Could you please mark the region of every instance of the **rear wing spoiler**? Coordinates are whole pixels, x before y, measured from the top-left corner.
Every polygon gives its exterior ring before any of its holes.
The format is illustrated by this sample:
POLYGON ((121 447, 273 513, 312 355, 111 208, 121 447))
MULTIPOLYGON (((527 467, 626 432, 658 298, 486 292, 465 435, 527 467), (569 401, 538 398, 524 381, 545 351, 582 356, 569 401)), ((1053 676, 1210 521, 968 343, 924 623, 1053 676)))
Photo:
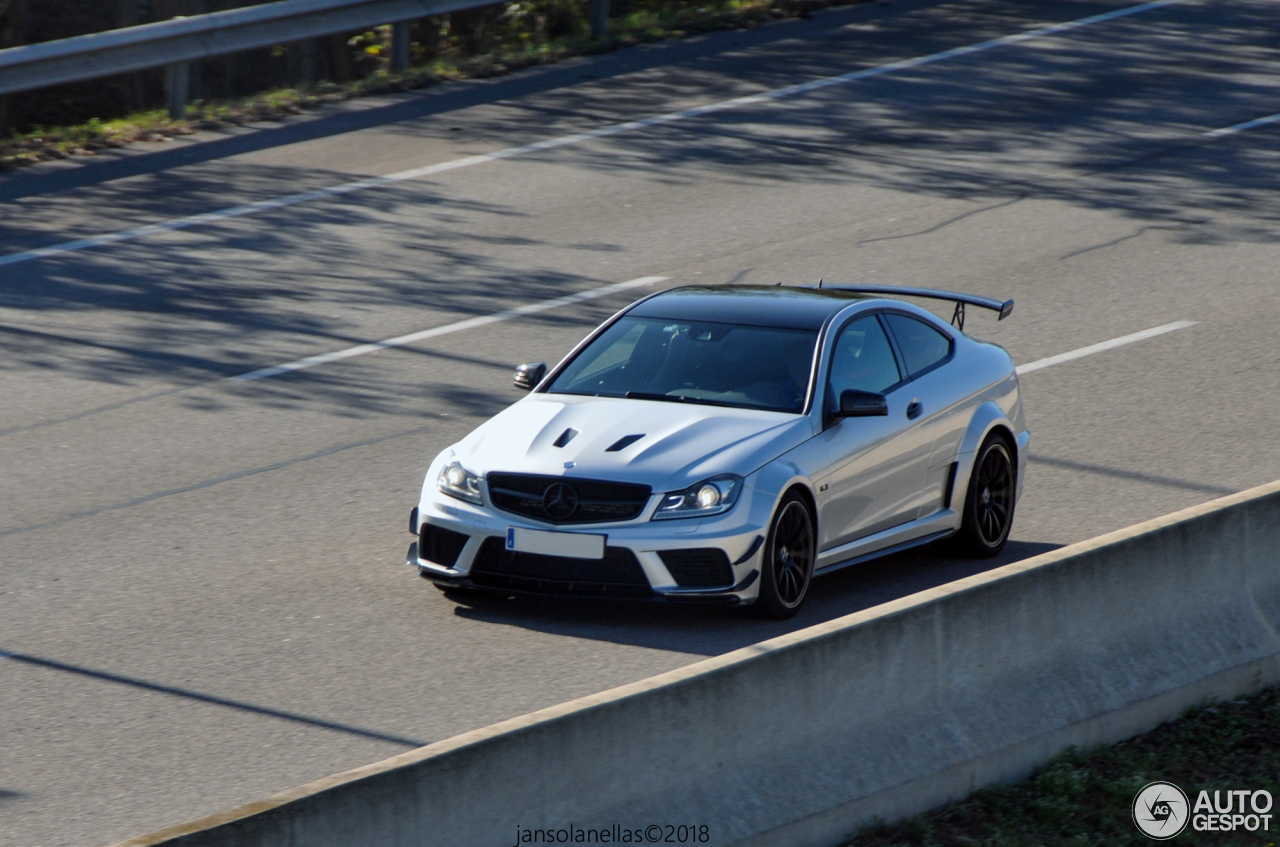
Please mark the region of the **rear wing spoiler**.
POLYGON ((853 285, 825 285, 820 281, 817 287, 824 290, 828 289, 856 293, 896 296, 910 296, 951 301, 955 303, 955 309, 951 321, 960 331, 964 331, 965 309, 967 305, 988 309, 998 313, 998 320, 1003 320, 1011 314, 1015 301, 1011 299, 1003 301, 975 295, 939 290, 893 286, 853 285))

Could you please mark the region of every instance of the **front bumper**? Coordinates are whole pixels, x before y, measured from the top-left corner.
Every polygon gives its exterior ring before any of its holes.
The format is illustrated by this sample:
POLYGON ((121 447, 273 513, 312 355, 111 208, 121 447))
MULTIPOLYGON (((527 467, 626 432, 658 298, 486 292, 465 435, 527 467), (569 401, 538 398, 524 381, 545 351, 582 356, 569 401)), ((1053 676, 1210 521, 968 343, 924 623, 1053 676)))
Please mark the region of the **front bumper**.
POLYGON ((577 583, 570 581, 525 577, 521 581, 503 585, 473 581, 470 576, 420 558, 418 554, 418 542, 411 542, 406 555, 406 564, 419 570, 419 575, 443 588, 485 592, 497 595, 518 595, 560 598, 582 598, 675 603, 699 603, 731 606, 751 602, 747 592, 754 588, 759 576, 759 569, 752 569, 738 584, 725 588, 680 588, 660 590, 647 586, 640 590, 600 590, 597 583, 577 583))
POLYGON ((758 594, 762 552, 773 500, 746 488, 732 511, 712 518, 651 521, 648 507, 639 519, 622 523, 556 526, 537 523, 491 508, 429 496, 419 505, 417 524, 420 540, 409 546, 405 563, 441 587, 513 594, 735 605, 754 601, 758 594), (505 539, 509 527, 606 535, 606 557, 602 560, 584 560, 506 552, 505 539), (708 584, 708 570, 697 565, 715 557, 712 552, 720 554, 713 584, 708 584), (441 545, 438 529, 449 533, 449 544, 441 545))

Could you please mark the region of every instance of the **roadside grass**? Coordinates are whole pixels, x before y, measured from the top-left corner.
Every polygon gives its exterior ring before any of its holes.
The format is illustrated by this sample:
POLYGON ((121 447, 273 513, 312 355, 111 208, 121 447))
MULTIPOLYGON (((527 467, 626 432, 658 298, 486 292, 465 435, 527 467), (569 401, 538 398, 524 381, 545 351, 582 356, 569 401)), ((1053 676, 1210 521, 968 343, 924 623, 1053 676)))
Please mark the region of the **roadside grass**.
POLYGON ((858 3, 867 0, 723 0, 702 5, 667 6, 658 11, 636 11, 611 19, 609 37, 597 41, 581 36, 540 39, 524 37, 470 57, 455 47, 446 47, 434 59, 397 74, 381 70, 357 81, 339 84, 330 82, 274 90, 238 99, 191 103, 186 119, 174 120, 162 109, 140 112, 112 120, 93 119, 74 126, 42 127, 0 139, 0 171, 8 171, 42 161, 91 156, 106 150, 140 142, 163 142, 204 129, 220 129, 280 119, 326 105, 359 97, 420 89, 445 80, 488 78, 532 66, 552 63, 568 57, 606 52, 643 43, 729 29, 748 29, 773 20, 808 16, 819 9, 858 3))
MULTIPOLYGON (((845 847, 1090 847, 1094 845, 1149 845, 1156 843, 1139 832, 1131 818, 1131 804, 1139 789, 1153 781, 1169 781, 1183 789, 1194 807, 1199 790, 1233 790, 1267 790, 1280 801, 1280 689, 1271 688, 1251 698, 1211 705, 1114 747, 1088 751, 1069 751, 1024 782, 982 790, 965 800, 900 823, 875 827, 858 835, 845 847)), ((1276 803, 1269 832, 1196 832, 1189 826, 1172 843, 1179 845, 1247 845, 1251 847, 1273 847, 1280 838, 1280 805, 1276 803)))

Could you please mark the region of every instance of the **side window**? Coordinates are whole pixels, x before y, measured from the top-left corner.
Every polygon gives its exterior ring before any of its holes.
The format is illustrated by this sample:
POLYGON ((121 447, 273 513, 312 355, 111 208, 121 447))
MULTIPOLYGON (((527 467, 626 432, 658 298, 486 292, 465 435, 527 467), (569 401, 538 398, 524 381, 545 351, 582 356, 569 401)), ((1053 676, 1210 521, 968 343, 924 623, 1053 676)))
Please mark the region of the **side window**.
POLYGON ((855 321, 844 328, 835 344, 828 382, 828 404, 834 408, 842 391, 853 389, 881 393, 901 380, 896 360, 880 322, 874 315, 855 321))
POLYGON ((886 317, 903 356, 909 377, 913 377, 941 361, 949 355, 951 350, 951 340, 935 329, 922 321, 904 315, 889 313, 886 317))

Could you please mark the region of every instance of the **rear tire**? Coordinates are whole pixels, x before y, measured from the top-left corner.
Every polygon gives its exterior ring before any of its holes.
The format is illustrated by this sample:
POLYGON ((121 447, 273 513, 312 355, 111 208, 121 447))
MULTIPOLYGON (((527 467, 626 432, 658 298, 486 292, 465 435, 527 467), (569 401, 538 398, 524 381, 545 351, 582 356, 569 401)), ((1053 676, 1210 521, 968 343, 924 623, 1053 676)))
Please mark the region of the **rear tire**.
POLYGON ((972 470, 964 503, 962 525, 954 540, 955 551, 972 558, 989 558, 1000 554, 1008 540, 1015 512, 1017 473, 1012 450, 1006 438, 998 434, 991 434, 983 443, 978 453, 972 470))
POLYGON ((806 500, 794 491, 782 499, 776 512, 765 544, 759 596, 752 609, 758 616, 776 620, 787 619, 795 615, 805 598, 812 580, 816 550, 816 535, 814 518, 806 500))

